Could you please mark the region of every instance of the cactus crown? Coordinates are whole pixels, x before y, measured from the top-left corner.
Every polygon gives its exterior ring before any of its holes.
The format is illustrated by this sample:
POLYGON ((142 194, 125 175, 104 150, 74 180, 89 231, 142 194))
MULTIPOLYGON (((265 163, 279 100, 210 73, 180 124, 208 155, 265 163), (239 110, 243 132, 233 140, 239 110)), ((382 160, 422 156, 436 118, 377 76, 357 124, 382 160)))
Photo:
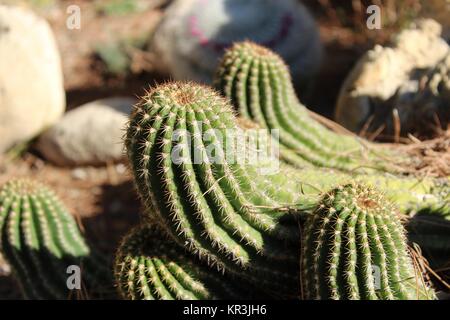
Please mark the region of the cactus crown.
POLYGON ((315 213, 309 219, 306 227, 302 260, 302 270, 306 298, 323 299, 429 299, 434 298, 434 294, 420 277, 409 255, 404 230, 394 207, 384 196, 374 189, 358 184, 349 184, 337 188, 326 194, 318 206, 315 213))

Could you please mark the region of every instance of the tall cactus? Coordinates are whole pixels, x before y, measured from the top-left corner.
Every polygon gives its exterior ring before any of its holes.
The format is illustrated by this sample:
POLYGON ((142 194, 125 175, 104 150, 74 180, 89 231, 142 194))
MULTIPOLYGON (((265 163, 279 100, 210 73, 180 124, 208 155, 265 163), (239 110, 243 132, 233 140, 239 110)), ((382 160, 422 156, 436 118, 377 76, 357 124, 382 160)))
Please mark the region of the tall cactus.
POLYGON ((84 288, 89 290, 93 298, 100 297, 108 290, 108 283, 111 279, 106 260, 97 260, 102 258, 91 251, 79 231, 76 222, 53 192, 45 186, 39 183, 27 180, 14 180, 5 184, 0 191, 0 248, 5 258, 11 266, 15 276, 18 280, 25 298, 32 299, 61 299, 76 298, 68 287, 67 282, 69 276, 68 267, 73 265, 81 267, 81 278, 84 288))
POLYGON ((253 297, 249 290, 232 283, 232 279, 214 269, 209 267, 194 256, 190 256, 185 250, 168 239, 153 227, 147 227, 135 228, 123 239, 116 256, 115 272, 117 285, 122 298, 136 300, 186 300, 227 299, 248 298, 253 297))
MULTIPOLYGON (((250 280, 271 289, 281 287, 286 288, 281 291, 288 295, 296 292, 298 263, 296 254, 299 232, 296 223, 285 224, 285 220, 293 221, 289 213, 270 209, 282 206, 270 194, 279 192, 264 182, 256 171, 257 167, 227 158, 225 147, 229 133, 238 130, 231 109, 224 99, 208 88, 188 83, 170 83, 153 88, 144 98, 131 117, 126 137, 126 148, 138 190, 149 211, 156 213, 158 221, 175 240, 211 263, 244 276, 250 280), (243 268, 249 272, 242 273, 243 268)), ((236 150, 232 148, 231 154, 236 155, 236 150)))
POLYGON ((393 205, 386 200, 383 195, 372 188, 357 184, 349 184, 337 188, 325 194, 314 213, 308 220, 303 243, 302 264, 302 275, 305 297, 312 299, 434 299, 434 292, 425 283, 408 253, 404 229, 393 205))
POLYGON ((249 41, 236 44, 225 53, 215 79, 215 86, 228 98, 243 117, 251 119, 267 129, 278 129, 282 156, 288 163, 303 168, 311 165, 355 172, 366 172, 372 169, 393 172, 398 172, 404 170, 405 166, 404 162, 409 163, 408 159, 403 159, 397 151, 395 155, 387 149, 352 136, 340 135, 331 131, 313 119, 306 108, 301 104, 296 95, 292 84, 288 68, 280 57, 270 50, 249 41), (388 155, 391 160, 386 162, 388 155))

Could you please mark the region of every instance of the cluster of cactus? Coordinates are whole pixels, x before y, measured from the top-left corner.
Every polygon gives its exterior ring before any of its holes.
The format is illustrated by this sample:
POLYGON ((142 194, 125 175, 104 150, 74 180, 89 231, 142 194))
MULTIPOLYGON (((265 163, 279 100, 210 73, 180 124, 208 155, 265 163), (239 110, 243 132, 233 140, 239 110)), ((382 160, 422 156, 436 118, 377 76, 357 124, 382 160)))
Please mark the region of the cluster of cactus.
MULTIPOLYGON (((126 136, 126 148, 137 187, 151 220, 158 225, 178 244, 200 259, 252 284, 271 294, 290 297, 298 296, 300 250, 298 242, 301 230, 300 225, 320 199, 319 195, 328 190, 336 183, 350 180, 350 176, 333 171, 310 168, 293 171, 288 176, 282 167, 275 180, 257 175, 259 165, 229 161, 226 156, 225 143, 218 138, 226 137, 226 130, 236 130, 236 120, 227 101, 220 97, 211 89, 190 83, 170 83, 152 89, 142 100, 131 117, 126 136), (320 189, 309 188, 305 193, 302 187, 288 182, 294 179, 320 181, 320 189), (282 190, 299 195, 287 204, 282 190), (205 138, 204 132, 214 133, 214 137, 205 138), (200 152, 200 160, 195 158, 196 152, 200 152), (207 151, 214 150, 213 154, 207 151)), ((389 196, 394 196, 395 192, 403 189, 403 196, 398 194, 396 199, 406 201, 404 196, 417 181, 398 178, 385 179, 389 196)), ((388 250, 392 250, 407 261, 408 254, 403 238, 401 242, 388 245, 388 250)), ((387 177, 372 175, 357 177, 361 182, 373 185, 387 177)), ((386 298, 413 298, 402 294, 379 296, 386 298)), ((415 197, 405 197, 409 200, 415 197)))
MULTIPOLYGON (((131 115, 124 140, 127 154, 137 190, 146 209, 142 225, 127 234, 117 252, 114 267, 115 280, 120 296, 127 299, 211 299, 276 297, 318 299, 435 299, 435 293, 423 277, 409 251, 400 214, 422 211, 446 213, 450 208, 448 181, 389 175, 378 172, 392 169, 379 164, 379 155, 389 151, 380 149, 364 153, 358 139, 334 133, 312 120, 296 98, 285 66, 279 58, 268 50, 248 43, 236 46, 226 54, 219 76, 218 85, 243 116, 257 121, 261 128, 280 130, 281 155, 296 167, 280 163, 277 174, 264 175, 267 163, 279 160, 273 155, 254 159, 247 156, 265 147, 264 141, 247 136, 249 124, 235 118, 231 104, 211 88, 191 83, 173 82, 154 87, 142 98, 131 115), (376 170, 351 173, 363 164, 364 155, 376 170), (256 144, 241 147, 239 143, 248 140, 256 144), (358 156, 349 155, 356 147, 358 156), (372 275, 375 265, 380 274, 372 275)), ((0 242, 3 253, 12 266, 27 296, 33 298, 63 298, 67 296, 66 278, 61 276, 68 264, 85 264, 85 279, 94 289, 108 273, 106 264, 98 265, 96 256, 83 239, 73 219, 57 198, 43 186, 23 180, 6 184, 0 193, 0 242)), ((412 233, 412 241, 431 249, 433 242, 419 238, 438 229, 412 233)))
POLYGON ((305 297, 309 299, 363 299, 367 300, 382 299, 434 299, 434 292, 427 285, 408 254, 405 233, 395 208, 383 195, 369 187, 355 183, 338 187, 326 193, 307 221, 304 234, 302 261, 302 276, 305 297))
POLYGON ((81 268, 81 280, 84 291, 93 295, 89 298, 99 298, 107 296, 111 281, 111 273, 105 258, 88 247, 74 219, 54 193, 44 185, 30 180, 13 180, 4 185, 0 192, 0 247, 3 255, 12 268, 13 272, 18 280, 24 297, 31 299, 54 299, 83 298, 83 296, 72 296, 72 291, 68 284, 68 267, 77 266, 81 268))

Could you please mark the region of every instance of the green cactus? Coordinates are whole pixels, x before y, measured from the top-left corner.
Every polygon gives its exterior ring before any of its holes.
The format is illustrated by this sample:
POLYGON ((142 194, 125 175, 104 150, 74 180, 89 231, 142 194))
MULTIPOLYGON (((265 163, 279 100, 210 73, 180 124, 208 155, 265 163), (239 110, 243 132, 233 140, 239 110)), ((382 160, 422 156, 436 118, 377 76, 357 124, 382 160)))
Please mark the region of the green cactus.
POLYGON ((388 149, 353 136, 342 135, 331 131, 313 119, 307 109, 301 104, 296 95, 292 84, 288 68, 280 57, 268 49, 250 42, 243 42, 236 44, 225 53, 215 78, 215 86, 225 96, 229 98, 242 117, 251 119, 263 127, 271 130, 275 129, 279 130, 280 152, 283 159, 292 165, 302 168, 312 166, 325 167, 354 172, 366 172, 375 170, 393 172, 400 172, 404 170, 406 163, 410 164, 409 160, 400 156, 399 152, 393 153, 388 149))
POLYGON ((190 256, 185 250, 174 243, 153 227, 146 226, 134 229, 123 239, 116 256, 115 271, 117 286, 123 299, 142 300, 198 300, 251 298, 255 297, 255 293, 232 282, 230 278, 200 261, 194 256, 190 256))
POLYGON ((311 299, 435 299, 434 290, 430 289, 421 276, 408 252, 404 229, 394 206, 377 190, 360 184, 349 184, 337 188, 325 194, 314 212, 310 217, 305 228, 302 255, 302 278, 305 298, 311 299))
MULTIPOLYGON (((237 149, 226 149, 227 143, 221 140, 229 131, 238 130, 230 106, 212 90, 198 85, 183 83, 170 83, 153 88, 141 101, 131 116, 125 142, 128 156, 139 193, 148 210, 148 216, 153 217, 181 245, 186 246, 201 257, 239 276, 267 287, 268 291, 285 292, 287 296, 296 292, 297 249, 299 236, 298 217, 315 206, 321 193, 340 183, 347 183, 355 179, 353 175, 326 169, 311 168, 300 170, 290 170, 281 165, 279 174, 264 177, 258 172, 260 163, 251 164, 228 160, 236 159, 237 149), (213 139, 207 139, 204 133, 213 131, 213 139), (281 267, 275 269, 271 266, 275 263, 281 267)), ((429 193, 435 185, 435 180, 429 181, 370 174, 355 177, 363 182, 380 188, 406 212, 436 205, 440 199, 429 193)))
POLYGON ((106 284, 110 283, 111 279, 106 260, 101 256, 91 251, 79 231, 76 222, 53 192, 43 185, 39 183, 27 180, 14 180, 5 184, 0 191, 0 248, 5 258, 10 265, 26 299, 62 299, 75 298, 72 291, 67 286, 68 273, 67 268, 72 265, 80 266, 82 281, 84 286, 94 298, 103 296, 108 289, 106 284))
MULTIPOLYGON (((157 214, 157 219, 167 232, 179 243, 209 262, 271 289, 282 287, 285 294, 296 293, 298 262, 295 252, 298 245, 299 230, 296 223, 286 223, 293 220, 291 213, 269 209, 282 206, 269 195, 279 193, 256 172, 257 168, 225 157, 225 141, 220 142, 219 136, 227 140, 227 130, 238 131, 231 109, 224 99, 210 89, 197 85, 185 83, 170 83, 153 88, 144 98, 131 117, 126 136, 126 147, 136 184, 143 201, 153 216, 157 214), (209 151, 214 147, 214 159, 209 151), (210 133, 210 138, 206 139, 204 133, 210 133)), ((236 155, 236 150, 232 149, 231 154, 236 155)))

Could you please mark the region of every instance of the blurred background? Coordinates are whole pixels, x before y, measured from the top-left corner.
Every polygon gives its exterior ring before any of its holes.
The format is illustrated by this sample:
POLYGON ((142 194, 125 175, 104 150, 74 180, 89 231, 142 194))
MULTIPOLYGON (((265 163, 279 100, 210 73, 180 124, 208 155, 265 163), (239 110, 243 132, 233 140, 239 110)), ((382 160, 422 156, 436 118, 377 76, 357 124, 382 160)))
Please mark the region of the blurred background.
MULTIPOLYGON (((94 99, 124 94, 141 95, 148 84, 165 80, 170 75, 155 73, 155 67, 158 63, 158 57, 152 56, 148 51, 149 40, 171 0, 31 0, 0 0, 0 3, 26 6, 46 18, 55 34, 62 58, 65 90, 67 94, 67 105, 69 109, 94 99), (72 30, 66 28, 67 8, 71 5, 78 5, 81 10, 81 30, 72 30)), ((359 57, 376 44, 386 44, 392 35, 419 17, 431 17, 443 23, 449 24, 450 16, 447 0, 376 0, 372 1, 350 0, 302 0, 303 4, 308 7, 318 24, 326 55, 316 81, 322 85, 306 97, 300 95, 308 107, 331 118, 339 89, 346 76, 359 57), (380 6, 382 17, 382 29, 369 30, 366 25, 367 18, 366 7, 373 4, 380 6)))

